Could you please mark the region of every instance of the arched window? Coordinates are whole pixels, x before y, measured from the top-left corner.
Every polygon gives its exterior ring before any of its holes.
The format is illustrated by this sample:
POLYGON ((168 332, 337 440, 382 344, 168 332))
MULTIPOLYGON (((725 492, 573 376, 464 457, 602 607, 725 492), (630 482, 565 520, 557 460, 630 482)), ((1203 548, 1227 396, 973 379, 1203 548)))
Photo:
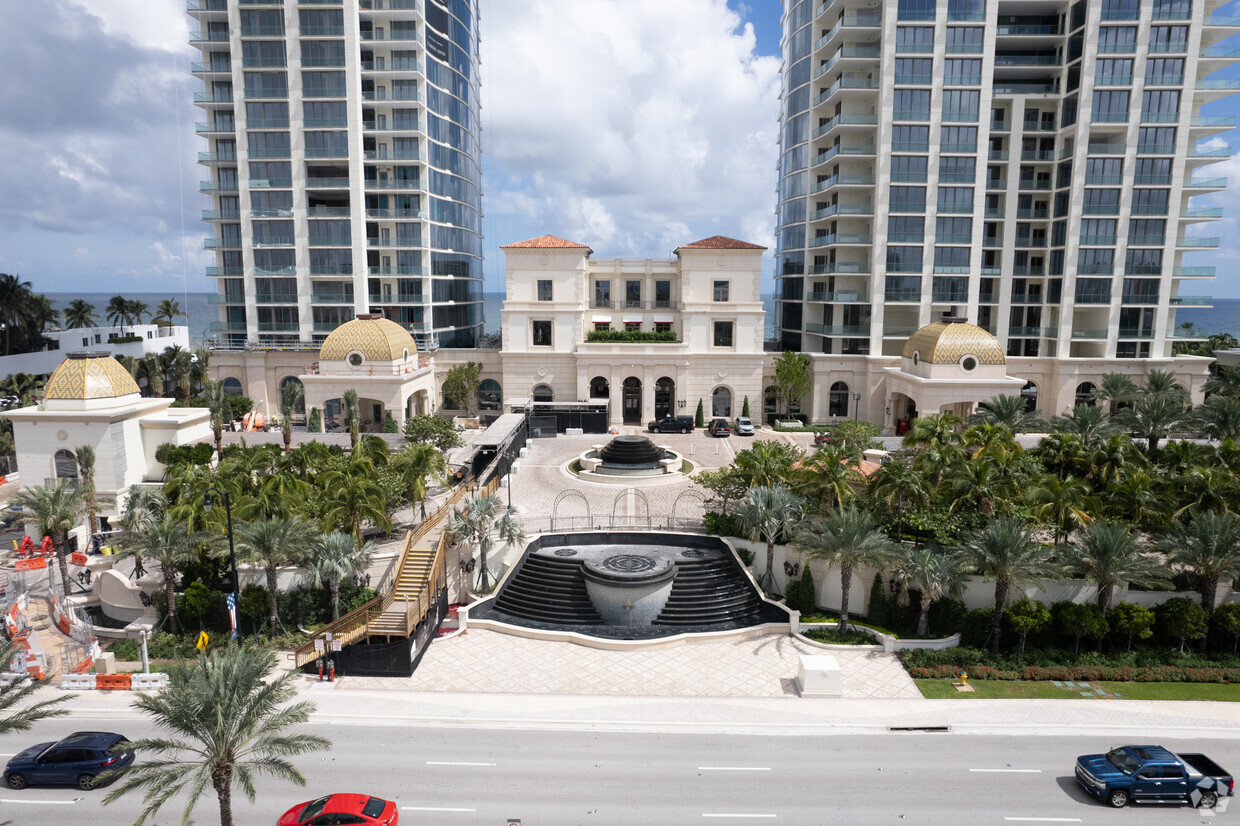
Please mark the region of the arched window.
POLYGON ((1095 385, 1089 382, 1085 382, 1078 385, 1075 392, 1075 398, 1074 405, 1079 406, 1083 405, 1094 406, 1093 394, 1095 390, 1095 385))
POLYGON ((532 398, 535 403, 545 403, 554 401, 554 394, 552 389, 549 385, 543 384, 539 384, 534 387, 532 391, 532 398))
POLYGON ((831 385, 829 392, 829 400, 828 415, 831 417, 846 418, 849 414, 849 386, 843 382, 836 382, 831 385))
POLYGON ((223 379, 222 388, 225 395, 232 396, 237 396, 242 395, 242 386, 240 381, 234 377, 227 377, 223 379))
POLYGON ((1020 394, 1025 401, 1025 407, 1026 411, 1031 413, 1036 411, 1038 402, 1038 386, 1032 381, 1028 381, 1025 386, 1021 389, 1020 394))
POLYGON ((776 390, 774 384, 765 388, 764 395, 763 408, 765 413, 774 415, 777 411, 777 403, 778 403, 776 390))
POLYGON ((79 480, 79 469, 75 454, 67 449, 60 449, 54 455, 54 463, 55 475, 58 480, 62 479, 75 483, 79 480))
MULTIPOLYGON (((302 384, 298 378, 294 376, 287 376, 280 381, 280 400, 279 404, 282 408, 284 389, 286 385, 293 384, 300 386, 302 384)), ((294 415, 305 415, 304 391, 304 387, 302 392, 299 396, 298 400, 293 409, 294 415)))
POLYGON ((721 386, 714 389, 712 393, 712 416, 719 417, 731 417, 732 413, 731 409, 732 405, 732 393, 730 389, 726 387, 721 386))
POLYGON ((500 410, 502 405, 502 389, 500 384, 496 381, 492 379, 487 379, 480 382, 478 393, 478 405, 480 410, 500 410))
POLYGON ((592 379, 590 383, 590 398, 609 398, 609 383, 608 379, 602 376, 597 376, 592 379))

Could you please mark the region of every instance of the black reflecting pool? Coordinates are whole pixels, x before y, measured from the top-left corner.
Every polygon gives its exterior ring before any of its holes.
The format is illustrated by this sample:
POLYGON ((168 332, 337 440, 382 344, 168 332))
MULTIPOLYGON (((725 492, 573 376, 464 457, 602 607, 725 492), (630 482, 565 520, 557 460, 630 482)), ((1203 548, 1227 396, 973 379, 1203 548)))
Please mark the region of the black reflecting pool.
POLYGON ((716 537, 682 534, 600 532, 592 533, 543 535, 532 542, 494 596, 470 609, 470 617, 545 630, 566 631, 612 639, 651 639, 685 633, 733 630, 764 624, 789 622, 787 612, 763 600, 728 545, 716 537))

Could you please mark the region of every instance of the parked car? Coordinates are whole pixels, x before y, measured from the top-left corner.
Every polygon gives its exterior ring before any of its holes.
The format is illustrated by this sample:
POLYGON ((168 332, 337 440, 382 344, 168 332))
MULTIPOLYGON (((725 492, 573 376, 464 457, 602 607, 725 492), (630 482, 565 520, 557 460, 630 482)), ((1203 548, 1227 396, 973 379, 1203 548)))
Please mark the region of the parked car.
POLYGON ((72 734, 59 741, 41 743, 25 749, 10 759, 5 770, 5 780, 10 788, 20 790, 30 784, 75 785, 82 790, 90 790, 96 787, 95 778, 107 770, 117 770, 128 766, 134 761, 134 752, 130 749, 111 751, 116 744, 127 743, 127 738, 120 734, 94 731, 85 731, 72 734))
POLYGON ((338 793, 296 805, 289 810, 277 821, 277 826, 334 826, 338 824, 369 824, 373 826, 397 826, 399 819, 398 808, 394 802, 363 794, 338 793))
POLYGON ((1103 754, 1084 755, 1077 758, 1075 773, 1077 780, 1087 792, 1113 807, 1120 808, 1129 803, 1170 803, 1181 802, 1212 809, 1221 796, 1233 796, 1234 781, 1231 775, 1204 754, 1175 754, 1160 746, 1122 746, 1103 754))
POLYGON ((744 436, 752 436, 755 432, 754 426, 751 420, 746 417, 737 417, 734 421, 734 427, 736 434, 744 436))
POLYGON ((721 418, 711 419, 707 429, 710 435, 717 437, 726 437, 730 435, 731 430, 726 420, 721 418))
POLYGON ((692 431, 694 427, 694 420, 692 416, 668 416, 661 420, 651 421, 648 426, 649 431, 653 433, 675 432, 688 433, 692 431))

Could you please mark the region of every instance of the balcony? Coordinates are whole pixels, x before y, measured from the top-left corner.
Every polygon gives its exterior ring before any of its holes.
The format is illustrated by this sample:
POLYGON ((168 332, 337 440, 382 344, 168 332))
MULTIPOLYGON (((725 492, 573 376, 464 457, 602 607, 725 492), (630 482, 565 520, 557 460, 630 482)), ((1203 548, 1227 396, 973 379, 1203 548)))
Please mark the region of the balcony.
POLYGON ((1154 330, 1150 329, 1132 328, 1119 328, 1117 337, 1121 339, 1153 339, 1155 336, 1154 330))
POLYGON ((406 102, 422 102, 422 95, 416 91, 405 91, 398 93, 383 89, 375 91, 362 91, 362 99, 366 101, 376 101, 381 102, 385 101, 406 102))
POLYGON ((1184 75, 1180 74, 1147 74, 1145 78, 1145 86, 1181 86, 1184 82, 1184 75))
POLYGON ((1186 187, 1204 189, 1222 189, 1227 187, 1227 178, 1221 178, 1198 179, 1190 179, 1185 185, 1186 187))
POLYGON ((418 266, 407 265, 403 266, 400 265, 396 266, 374 266, 368 268, 368 275, 373 276, 424 276, 428 275, 428 268, 426 265, 418 266))
POLYGON ((244 273, 244 268, 237 266, 227 266, 223 267, 215 266, 209 266, 205 268, 205 275, 208 277, 227 277, 242 276, 244 273))
POLYGON ((346 158, 350 155, 347 147, 306 147, 304 154, 304 158, 311 159, 346 158))
POLYGON ((940 143, 940 152, 947 153, 962 153, 973 154, 977 152, 977 143, 940 143))
POLYGON ((1146 112, 1142 111, 1140 115, 1140 123, 1178 123, 1179 119, 1179 113, 1155 112, 1146 112))
POLYGON ((869 273, 870 269, 869 264, 865 262, 837 262, 830 264, 824 264, 812 265, 808 268, 808 272, 815 275, 826 274, 854 274, 869 273))
POLYGON ((960 122, 975 123, 980 119, 980 115, 978 111, 959 110, 944 110, 942 114, 942 121, 956 123, 960 122))
POLYGON ((1039 305, 1043 303, 1043 296, 1041 292, 1023 293, 1017 293, 1013 292, 1010 301, 1012 304, 1033 305, 1039 305))
POLYGON ((924 201, 889 201, 888 206, 889 212, 912 213, 924 213, 926 210, 926 205, 924 201))
POLYGON ((1165 175, 1137 175, 1133 176, 1132 181, 1134 186, 1169 186, 1172 182, 1172 177, 1169 173, 1165 175))
POLYGON ((304 37, 343 37, 344 33, 344 26, 329 26, 304 26, 299 29, 299 36, 304 37))
POLYGON ((892 172, 890 175, 890 181, 900 183, 925 183, 928 179, 928 173, 923 171, 921 172, 892 172))
POLYGON ((325 294, 313 293, 310 300, 312 304, 354 305, 354 295, 350 293, 325 294))
POLYGON ((291 149, 286 146, 281 148, 249 149, 246 156, 251 159, 287 159, 291 157, 291 149))
POLYGON ((1221 218, 1223 215, 1223 208, 1219 207, 1211 207, 1207 208, 1194 208, 1181 210, 1181 219, 1202 219, 1221 218))
POLYGON ((254 237, 251 242, 254 247, 266 248, 267 247, 290 247, 295 245, 295 238, 291 236, 267 236, 263 237, 254 237))
POLYGON ((1097 50, 1099 54, 1134 54, 1136 51, 1136 41, 1124 43, 1099 43, 1097 50))
POLYGON ((287 68, 287 61, 285 57, 266 57, 262 58, 242 58, 242 68, 251 69, 280 69, 287 68))
POLYGON ((1047 245, 1047 239, 1043 237, 1017 236, 1015 240, 1014 246, 1018 248, 1045 248, 1047 245))
POLYGON ((871 175, 847 174, 838 174, 813 184, 810 191, 816 193, 832 187, 841 186, 873 186, 875 182, 875 176, 871 175))
POLYGON ((1041 338, 1044 334, 1044 328, 1038 326, 1033 327, 1010 327, 1008 331, 1009 337, 1024 338, 1041 338))
POLYGON ((202 213, 202 220, 206 221, 219 220, 224 220, 239 221, 241 217, 240 210, 232 211, 220 211, 204 210, 202 213))
MULTIPOLYGON (((1012 275, 1017 275, 1035 277, 1045 276, 1045 265, 1016 265, 1012 267, 1012 275)), ((1040 294, 1035 293, 1030 296, 1035 299, 1035 303, 1041 303, 1040 294)), ((1021 294, 1013 294, 1013 302, 1021 303, 1016 296, 1021 294)))
POLYGON ((920 303, 921 299, 921 290, 887 290, 884 294, 884 301, 890 303, 920 303))
POLYGON ((364 160, 374 161, 403 161, 408 160, 419 161, 423 160, 423 155, 420 150, 403 150, 399 151, 391 150, 368 150, 363 153, 364 160))
POLYGON ((1211 158, 1226 159, 1230 157, 1231 153, 1229 147, 1207 148, 1196 147, 1189 156, 1193 158, 1211 158))
POLYGON ((1177 327, 1168 331, 1168 337, 1172 338, 1188 340, 1207 340, 1208 336, 1205 331, 1192 327, 1177 327))
POLYGON ((215 332, 232 332, 243 333, 247 332, 246 322, 228 321, 214 321, 209 324, 208 330, 215 332))
POLYGON ((299 331, 299 324, 294 322, 270 322, 258 321, 257 326, 259 332, 278 333, 295 333, 299 331))
POLYGON ((972 240, 972 235, 968 233, 936 233, 935 240, 935 244, 969 244, 972 240))
POLYGON ((429 296, 424 294, 412 293, 386 293, 382 295, 374 294, 368 296, 368 302, 371 304, 421 304, 429 302, 429 296))
POLYGON ((195 132, 201 134, 209 134, 213 133, 224 134, 232 134, 236 132, 235 124, 209 123, 199 122, 195 124, 195 132))
POLYGON ((873 215, 873 204, 836 204, 816 211, 809 216, 809 220, 818 220, 837 215, 873 215))
POLYGON ((980 75, 947 75, 944 78, 944 86, 981 86, 982 79, 980 75))
POLYGON ((1104 74, 1095 76, 1095 86, 1131 86, 1134 78, 1130 75, 1104 74))
POLYGON ((1159 297, 1156 292, 1151 294, 1124 292, 1121 296, 1121 303, 1125 305, 1149 305, 1156 306, 1159 302, 1159 297))
POLYGON ((1208 248, 1215 249, 1220 246, 1220 239, 1216 237, 1187 237, 1177 239, 1176 246, 1186 248, 1208 248))
POLYGON ((1126 242, 1131 246, 1163 246, 1166 241, 1166 235, 1136 235, 1130 234, 1126 242))
POLYGON ((1059 83, 1028 83, 1004 82, 994 84, 993 89, 995 95, 1022 95, 1059 94, 1059 83))
POLYGON ((237 156, 234 152, 222 153, 199 152, 198 155, 198 162, 207 164, 214 163, 235 163, 237 160, 237 156))
POLYGON ((199 185, 199 190, 203 192, 239 192, 239 186, 236 181, 201 181, 199 185))
MULTIPOLYGON (((1049 209, 1043 208, 1021 208, 1017 210, 1017 219, 1049 219, 1049 209)), ((1002 212, 996 216, 988 214, 986 217, 1003 217, 1002 212)))
POLYGON ((310 218, 325 218, 348 217, 352 212, 349 207, 336 207, 317 206, 307 209, 307 215, 310 218))
POLYGON ((1085 204, 1082 208, 1082 214, 1087 215, 1120 215, 1120 208, 1118 204, 1085 204))
POLYGON ((428 210, 393 209, 367 209, 365 213, 367 218, 378 219, 400 220, 405 219, 415 219, 426 220, 428 217, 428 210))
POLYGON ((1111 302, 1111 296, 1109 292, 1106 293, 1077 293, 1074 298, 1075 304, 1102 305, 1109 305, 1111 302))
POLYGON ((1236 121, 1235 116, 1198 116, 1191 119, 1190 126, 1196 128, 1234 128, 1236 121))
POLYGON ((248 186, 253 189, 260 188, 292 188, 292 178, 286 179, 249 179, 248 186))
POLYGON ((1079 264, 1077 268, 1078 275, 1114 275, 1114 264, 1079 264))
POLYGON ((870 234, 856 234, 836 233, 810 239, 808 246, 812 248, 833 245, 871 245, 874 237, 870 234))
POLYGON ((1073 340, 1106 340, 1108 336, 1108 332, 1107 328, 1074 328, 1071 332, 1071 336, 1073 340))
POLYGON ((414 31, 393 30, 393 31, 377 31, 362 31, 359 36, 362 41, 380 41, 399 42, 404 41, 421 43, 420 39, 414 31))
POLYGON ((310 189, 339 188, 348 188, 351 180, 347 177, 308 177, 305 182, 305 188, 310 189))
POLYGON ((241 239, 224 239, 208 238, 203 240, 203 249, 241 249, 241 239))
POLYGON ((1152 54, 1174 54, 1187 53, 1189 50, 1189 45, 1187 40, 1179 40, 1175 41, 1150 43, 1147 51, 1152 54))
POLYGON ((1216 273, 1216 268, 1212 266, 1203 266, 1201 267, 1181 267, 1173 269, 1172 275, 1177 278, 1214 278, 1216 273))
POLYGON ((1125 111, 1123 112, 1100 112, 1096 111, 1091 113, 1091 123, 1127 123, 1129 119, 1129 113, 1125 111))
POLYGON ((826 325, 814 323, 806 323, 805 328, 806 332, 814 333, 820 335, 838 337, 869 337, 871 328, 869 324, 859 325, 826 325))
POLYGON ((930 118, 930 110, 895 110, 893 113, 893 121, 929 122, 930 118))
POLYGON ((242 26, 240 33, 242 37, 275 37, 282 38, 286 34, 283 25, 279 26, 242 26))
POLYGON ((1023 161, 1053 161, 1057 159, 1054 150, 1022 150, 1020 158, 1023 161))
POLYGON ((346 235, 310 235, 308 241, 309 246, 322 247, 346 247, 351 246, 352 240, 350 236, 346 235))
MULTIPOLYGON (((831 97, 842 90, 852 90, 856 89, 863 90, 879 88, 879 80, 867 78, 841 77, 815 98, 814 105, 818 105, 826 101, 831 97)), ((814 77, 820 76, 830 67, 830 63, 818 71, 814 77)))
POLYGON ((1169 300, 1170 306, 1213 306, 1213 298, 1210 296, 1172 296, 1169 300))
POLYGON ((929 142, 892 142, 892 152, 902 152, 923 153, 929 151, 929 142))
POLYGON ((1052 188, 1050 179, 1040 180, 1020 179, 1018 186, 1019 190, 1026 191, 1048 191, 1052 188))
POLYGON ((848 303, 869 303, 869 298, 865 293, 854 290, 852 291, 820 292, 812 292, 807 294, 807 300, 815 302, 848 303))
POLYGON ((311 265, 309 271, 311 276, 328 276, 353 275, 353 269, 351 264, 339 264, 331 264, 311 265))
POLYGON ((258 293, 255 296, 255 304, 275 304, 286 305, 298 303, 298 297, 296 293, 258 293))
POLYGON ((1005 67, 1050 66, 1061 66, 1062 62, 1059 55, 1005 55, 997 54, 994 58, 994 64, 996 68, 1005 67))
POLYGON ((974 210, 974 205, 971 203, 962 204, 958 203, 937 203, 936 212, 940 214, 971 214, 974 210))
POLYGON ((894 80, 894 85, 933 85, 933 75, 925 74, 896 74, 894 80))
MULTIPOLYGON (((932 303, 942 303, 963 304, 968 302, 968 296, 967 292, 942 290, 934 290, 932 293, 932 303)), ((967 272, 968 268, 962 268, 967 272)))
POLYGON ((244 305, 245 301, 244 295, 240 294, 209 294, 208 299, 208 305, 244 305))

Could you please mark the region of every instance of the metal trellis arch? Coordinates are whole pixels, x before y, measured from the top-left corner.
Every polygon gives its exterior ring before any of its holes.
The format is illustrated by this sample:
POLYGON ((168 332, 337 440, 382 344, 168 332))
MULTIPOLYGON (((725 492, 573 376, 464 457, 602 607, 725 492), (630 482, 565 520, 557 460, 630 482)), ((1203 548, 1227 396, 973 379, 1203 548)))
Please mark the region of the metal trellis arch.
POLYGON ((648 498, 640 489, 633 487, 629 487, 619 493, 613 502, 611 517, 611 525, 614 529, 616 521, 616 511, 622 498, 630 494, 633 494, 640 498, 645 507, 645 516, 648 530, 652 527, 650 505, 648 498))
POLYGON ((689 488, 681 492, 674 501, 668 519, 668 526, 669 530, 674 529, 674 522, 677 510, 681 500, 686 496, 696 498, 704 507, 708 500, 706 496, 701 492, 693 488, 689 488))
POLYGON ((555 532, 556 520, 559 506, 563 500, 569 497, 575 497, 581 499, 585 507, 587 519, 592 523, 592 518, 588 499, 580 491, 572 489, 565 489, 560 492, 554 501, 550 524, 550 531, 555 532))

